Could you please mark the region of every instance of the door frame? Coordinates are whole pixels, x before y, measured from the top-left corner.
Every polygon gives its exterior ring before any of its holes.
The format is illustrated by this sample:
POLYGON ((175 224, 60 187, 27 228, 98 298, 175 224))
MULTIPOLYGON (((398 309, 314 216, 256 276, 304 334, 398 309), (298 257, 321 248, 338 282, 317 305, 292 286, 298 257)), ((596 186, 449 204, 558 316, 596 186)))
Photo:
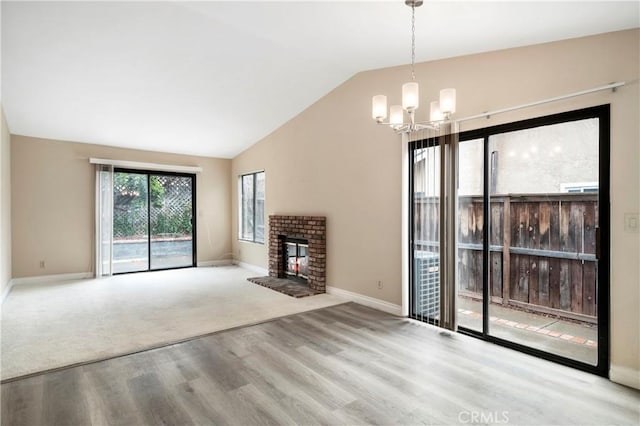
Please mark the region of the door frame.
MULTIPOLYGON (((147 225, 148 229, 147 242, 147 250, 148 264, 146 269, 135 271, 129 271, 113 273, 113 275, 121 275, 145 272, 160 271, 197 267, 197 242, 196 187, 196 174, 176 172, 152 170, 121 168, 113 168, 114 175, 119 172, 123 173, 142 174, 146 175, 147 179, 147 225), (151 175, 157 175, 172 176, 190 178, 192 183, 191 187, 192 213, 192 261, 191 265, 179 266, 166 268, 152 269, 151 266, 151 217, 150 212, 151 208, 150 193, 150 179, 151 175)), ((113 244, 113 234, 112 236, 112 246, 113 244)), ((112 234, 113 232, 113 223, 112 225, 112 234)))

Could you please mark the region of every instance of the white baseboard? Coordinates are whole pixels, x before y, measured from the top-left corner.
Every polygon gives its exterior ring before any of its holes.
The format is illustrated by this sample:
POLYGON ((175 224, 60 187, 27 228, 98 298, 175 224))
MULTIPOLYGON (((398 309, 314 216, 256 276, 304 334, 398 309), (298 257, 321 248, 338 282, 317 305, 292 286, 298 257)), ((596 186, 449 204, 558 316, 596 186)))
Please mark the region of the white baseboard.
POLYGON ((52 283, 57 282, 74 280, 87 279, 94 278, 94 272, 82 272, 80 273, 70 273, 50 275, 34 276, 31 277, 15 278, 11 280, 10 285, 14 286, 21 285, 26 285, 46 283, 52 283))
POLYGON ((219 260, 205 261, 201 261, 197 262, 197 267, 207 267, 222 266, 226 266, 234 264, 232 263, 234 262, 230 259, 226 259, 228 260, 219 260))
POLYGON ((343 297, 354 302, 385 312, 398 316, 402 316, 402 307, 398 305, 378 299, 331 286, 327 286, 325 291, 329 294, 332 294, 343 297))
POLYGON ((609 372, 609 377, 611 381, 640 390, 640 371, 627 367, 612 365, 611 364, 609 372))
POLYGON ((268 269, 251 264, 235 260, 234 259, 233 264, 234 264, 243 268, 249 270, 258 274, 262 276, 267 276, 270 274, 269 273, 268 269))
POLYGON ((2 293, 0 301, 0 304, 3 304, 10 292, 13 286, 14 285, 13 280, 9 280, 6 287, 2 293))

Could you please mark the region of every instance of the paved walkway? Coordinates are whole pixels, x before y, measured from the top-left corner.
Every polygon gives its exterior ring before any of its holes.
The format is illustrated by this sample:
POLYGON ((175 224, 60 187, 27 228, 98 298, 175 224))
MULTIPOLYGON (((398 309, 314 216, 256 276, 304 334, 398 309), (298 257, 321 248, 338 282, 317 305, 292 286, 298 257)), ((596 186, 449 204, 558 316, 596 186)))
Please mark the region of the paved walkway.
MULTIPOLYGON (((504 307, 500 305, 491 304, 489 310, 490 319, 489 331, 491 335, 553 353, 595 365, 597 361, 597 326, 563 320, 553 317, 530 313, 504 307)), ((458 301, 458 324, 464 327, 480 331, 482 327, 482 302, 460 297, 458 301)))

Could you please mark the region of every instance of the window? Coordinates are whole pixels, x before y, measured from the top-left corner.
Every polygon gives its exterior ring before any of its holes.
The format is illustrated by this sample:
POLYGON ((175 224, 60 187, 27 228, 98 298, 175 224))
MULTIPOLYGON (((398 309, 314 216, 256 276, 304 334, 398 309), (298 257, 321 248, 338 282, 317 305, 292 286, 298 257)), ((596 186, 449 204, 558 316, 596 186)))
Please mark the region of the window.
POLYGON ((562 192, 575 193, 598 192, 599 186, 598 182, 580 182, 576 183, 562 183, 560 191, 562 192))
POLYGON ((263 171, 242 175, 240 176, 239 183, 240 212, 239 223, 239 239, 253 242, 264 243, 264 213, 265 191, 265 174, 263 171))

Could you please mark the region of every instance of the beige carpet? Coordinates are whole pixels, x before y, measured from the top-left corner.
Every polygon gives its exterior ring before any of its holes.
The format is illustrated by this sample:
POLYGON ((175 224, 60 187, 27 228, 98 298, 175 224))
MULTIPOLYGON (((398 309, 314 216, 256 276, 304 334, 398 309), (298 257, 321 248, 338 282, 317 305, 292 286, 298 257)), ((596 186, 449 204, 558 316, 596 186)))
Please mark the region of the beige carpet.
POLYGON ((124 275, 101 279, 82 280, 52 284, 15 286, 2 306, 1 370, 0 375, 3 380, 31 373, 133 352, 212 332, 338 304, 346 301, 338 297, 325 294, 301 298, 294 298, 246 281, 254 273, 234 266, 174 270, 124 275))

